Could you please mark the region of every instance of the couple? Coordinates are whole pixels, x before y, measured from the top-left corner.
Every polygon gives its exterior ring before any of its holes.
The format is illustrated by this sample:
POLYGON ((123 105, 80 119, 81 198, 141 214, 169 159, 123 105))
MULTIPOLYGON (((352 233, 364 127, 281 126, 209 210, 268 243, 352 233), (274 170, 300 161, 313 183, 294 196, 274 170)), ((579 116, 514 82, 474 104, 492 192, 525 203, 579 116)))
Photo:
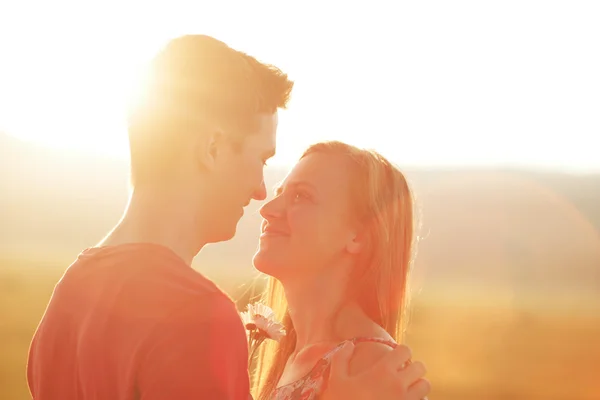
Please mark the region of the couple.
MULTIPOLYGON (((286 106, 293 84, 284 73, 207 36, 191 35, 172 40, 151 62, 148 97, 129 116, 132 194, 120 224, 96 247, 84 250, 59 281, 31 343, 27 368, 28 384, 34 400, 82 400, 251 399, 246 334, 234 303, 215 284, 189 267, 193 259, 205 244, 232 239, 246 204, 267 198, 262 168, 275 153, 277 110, 286 106)), ((287 332, 280 344, 265 342, 257 360, 255 399, 423 399, 430 391, 422 362, 411 362, 410 348, 399 344, 413 239, 411 194, 402 174, 379 154, 336 142, 311 145, 278 189, 275 197, 261 208, 262 232, 254 266, 272 277, 265 295, 266 304, 281 312, 287 332)))

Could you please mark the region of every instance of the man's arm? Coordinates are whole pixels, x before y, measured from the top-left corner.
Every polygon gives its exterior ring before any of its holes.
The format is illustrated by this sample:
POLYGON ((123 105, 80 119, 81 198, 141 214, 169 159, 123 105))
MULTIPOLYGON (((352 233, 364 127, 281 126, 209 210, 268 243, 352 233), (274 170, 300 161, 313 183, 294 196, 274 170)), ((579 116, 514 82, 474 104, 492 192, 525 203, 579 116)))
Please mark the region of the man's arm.
POLYGON ((247 400, 249 392, 249 378, 247 369, 248 355, 244 329, 234 305, 225 297, 211 295, 184 307, 158 326, 148 339, 144 348, 144 355, 141 359, 137 384, 141 400, 194 399, 202 398, 236 400, 247 400))

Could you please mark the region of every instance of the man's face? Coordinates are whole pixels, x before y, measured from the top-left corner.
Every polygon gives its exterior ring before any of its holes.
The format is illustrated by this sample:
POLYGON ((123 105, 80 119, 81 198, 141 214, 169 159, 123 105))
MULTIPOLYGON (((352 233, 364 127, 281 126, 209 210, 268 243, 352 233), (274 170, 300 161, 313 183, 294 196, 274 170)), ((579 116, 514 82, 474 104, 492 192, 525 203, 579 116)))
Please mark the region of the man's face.
POLYGON ((212 229, 211 242, 215 242, 229 240, 234 236, 237 224, 242 216, 244 208, 253 200, 265 200, 266 192, 263 172, 266 161, 275 154, 276 142, 276 134, 278 119, 277 112, 270 114, 258 114, 255 132, 249 132, 240 141, 239 146, 232 143, 222 147, 216 160, 212 176, 214 191, 209 198, 211 209, 215 210, 212 220, 212 229))

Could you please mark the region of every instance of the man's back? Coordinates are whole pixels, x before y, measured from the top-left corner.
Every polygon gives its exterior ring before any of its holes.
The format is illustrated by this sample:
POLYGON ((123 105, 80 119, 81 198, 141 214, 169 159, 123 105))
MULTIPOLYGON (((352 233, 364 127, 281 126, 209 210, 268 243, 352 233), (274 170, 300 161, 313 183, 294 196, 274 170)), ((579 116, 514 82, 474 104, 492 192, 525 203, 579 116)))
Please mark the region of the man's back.
POLYGON ((28 384, 35 400, 107 399, 116 400, 144 399, 207 398, 247 399, 249 391, 247 367, 247 348, 243 327, 232 301, 211 282, 193 270, 167 248, 150 244, 130 244, 86 250, 69 268, 56 287, 51 300, 31 344, 28 365, 28 384))

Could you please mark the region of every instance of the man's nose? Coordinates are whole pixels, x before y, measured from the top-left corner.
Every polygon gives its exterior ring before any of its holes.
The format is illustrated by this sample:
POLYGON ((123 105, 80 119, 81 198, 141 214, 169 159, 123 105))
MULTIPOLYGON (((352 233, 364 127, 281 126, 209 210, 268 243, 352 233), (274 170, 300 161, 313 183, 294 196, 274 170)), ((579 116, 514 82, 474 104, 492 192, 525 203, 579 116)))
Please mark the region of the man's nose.
POLYGON ((253 199, 261 201, 266 199, 267 196, 265 183, 263 178, 260 185, 255 191, 252 196, 253 199))

